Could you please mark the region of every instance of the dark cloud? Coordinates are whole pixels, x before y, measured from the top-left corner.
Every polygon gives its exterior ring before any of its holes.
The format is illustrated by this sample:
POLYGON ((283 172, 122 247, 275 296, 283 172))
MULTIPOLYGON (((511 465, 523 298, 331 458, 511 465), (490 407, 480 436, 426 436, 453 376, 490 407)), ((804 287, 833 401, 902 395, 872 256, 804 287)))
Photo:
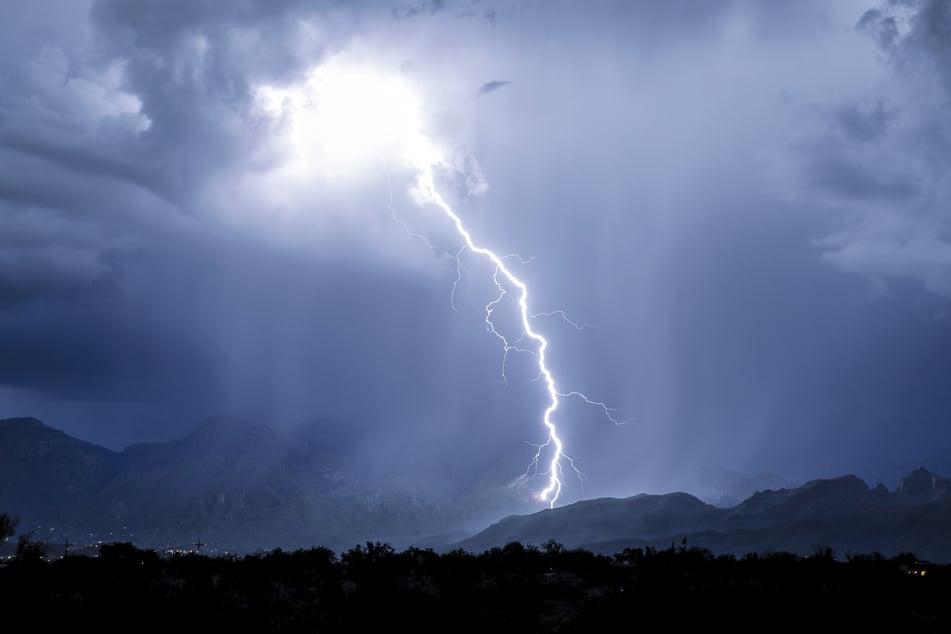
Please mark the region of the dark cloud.
POLYGON ((946 297, 949 293, 951 243, 947 241, 949 197, 947 190, 939 184, 951 163, 951 136, 941 104, 951 95, 948 71, 951 65, 946 34, 949 22, 948 3, 912 0, 905 2, 888 2, 865 12, 857 22, 857 31, 872 38, 882 55, 877 77, 852 102, 837 107, 829 113, 840 138, 813 141, 803 171, 810 183, 849 202, 837 228, 820 243, 828 249, 822 257, 842 269, 867 276, 876 292, 894 298, 890 285, 911 277, 928 290, 946 297))
POLYGON ((183 202, 208 175, 251 156, 269 130, 252 112, 252 82, 256 80, 287 81, 315 63, 341 39, 336 33, 313 33, 308 22, 322 16, 321 8, 302 10, 300 3, 284 2, 266 9, 263 2, 220 5, 206 2, 101 2, 96 2, 90 15, 102 41, 103 54, 122 59, 126 87, 141 100, 141 112, 152 124, 141 134, 134 150, 146 161, 158 167, 153 186, 165 195, 183 202))
POLYGON ((25 134, 16 131, 8 130, 0 133, 0 147, 5 147, 50 162, 70 172, 82 173, 95 177, 108 177, 146 187, 153 181, 148 172, 148 166, 131 162, 121 157, 104 153, 101 149, 76 140, 47 138, 37 134, 25 134))
POLYGON ((912 24, 912 30, 908 35, 906 46, 919 51, 929 60, 935 72, 944 80, 946 90, 951 91, 951 4, 941 0, 926 0, 921 4, 912 24))
POLYGON ((877 165, 871 168, 846 156, 838 155, 827 149, 821 155, 812 157, 808 164, 809 170, 808 177, 811 183, 826 191, 851 199, 885 201, 896 204, 907 203, 918 194, 918 183, 910 176, 881 169, 877 165))
POLYGON ((475 18, 493 26, 499 14, 507 16, 524 9, 524 3, 517 0, 509 2, 505 1, 487 2, 480 0, 424 0, 408 3, 397 0, 396 5, 391 11, 393 17, 399 20, 432 17, 445 12, 456 18, 475 18))
POLYGON ((858 22, 857 29, 871 35, 877 43, 904 72, 916 74, 921 73, 932 74, 940 78, 946 91, 951 90, 951 6, 943 0, 910 0, 906 2, 889 2, 878 8, 867 11, 858 22), (908 26, 904 33, 899 33, 898 24, 900 20, 908 26))
POLYGON ((880 47, 887 50, 891 48, 899 37, 898 29, 895 17, 885 14, 881 9, 870 9, 863 14, 856 25, 857 29, 872 36, 880 47))
POLYGON ((867 142, 876 140, 884 134, 891 119, 895 116, 895 112, 887 108, 883 100, 878 100, 873 106, 865 108, 857 104, 844 105, 834 113, 835 121, 845 134, 853 140, 861 142, 867 142))
POLYGON ((479 95, 483 95, 499 89, 511 84, 511 82, 506 80, 492 80, 480 86, 476 93, 479 95))
POLYGON ((446 4, 445 0, 425 0, 416 4, 410 4, 399 6, 393 9, 393 16, 399 19, 413 18, 424 14, 433 15, 445 8, 446 4))

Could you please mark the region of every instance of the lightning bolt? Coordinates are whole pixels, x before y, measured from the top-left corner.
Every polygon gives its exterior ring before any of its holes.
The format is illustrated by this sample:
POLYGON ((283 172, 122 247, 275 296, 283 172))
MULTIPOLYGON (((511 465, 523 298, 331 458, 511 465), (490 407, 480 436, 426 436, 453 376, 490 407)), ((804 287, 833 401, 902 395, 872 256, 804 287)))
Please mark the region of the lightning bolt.
MULTIPOLYGON (((549 399, 542 418, 548 437, 542 444, 534 444, 536 452, 520 480, 527 480, 534 475, 548 475, 547 485, 535 495, 539 500, 548 502, 550 509, 555 507, 564 486, 566 465, 571 468, 580 479, 582 475, 572 459, 564 452, 564 445, 553 418, 559 407, 561 398, 575 397, 601 409, 606 417, 615 424, 624 424, 615 418, 615 409, 599 401, 594 401, 579 391, 559 392, 547 360, 549 341, 532 327, 532 321, 542 316, 559 316, 578 331, 593 325, 585 324, 580 325, 568 319, 562 310, 533 314, 529 308, 529 293, 527 285, 505 264, 505 260, 515 257, 523 263, 528 261, 513 255, 500 256, 493 251, 477 244, 459 216, 436 189, 432 164, 419 165, 416 192, 419 202, 432 204, 439 208, 451 222, 464 244, 457 253, 458 276, 453 285, 453 298, 462 274, 462 267, 458 260, 466 250, 485 257, 494 265, 493 280, 499 294, 485 306, 485 322, 487 331, 496 336, 503 346, 502 379, 505 380, 505 364, 509 353, 513 351, 531 353, 537 360, 538 376, 544 383, 549 399), (515 294, 523 334, 514 343, 496 328, 492 318, 494 312, 505 297, 511 293, 515 294), (517 344, 526 338, 536 342, 535 350, 517 344), (549 449, 552 455, 545 465, 542 455, 549 449)), ((417 236, 404 225, 404 229, 417 236)))
POLYGON ((536 360, 538 373, 533 380, 543 382, 548 398, 542 419, 548 435, 543 443, 534 445, 536 452, 519 482, 547 474, 547 484, 535 497, 554 507, 562 493, 568 468, 581 479, 582 474, 565 450, 554 419, 562 399, 576 398, 601 410, 607 419, 619 425, 614 409, 577 391, 559 391, 547 360, 549 341, 532 326, 540 318, 558 317, 579 331, 595 326, 574 322, 561 310, 534 313, 530 311, 528 286, 506 265, 510 261, 529 262, 515 255, 501 255, 476 243, 461 219, 436 189, 434 168, 460 171, 470 194, 489 190, 476 163, 473 167, 475 178, 470 178, 470 171, 454 169, 424 131, 424 111, 411 83, 399 74, 388 74, 338 56, 311 70, 301 82, 288 86, 261 85, 255 87, 255 102, 260 109, 282 123, 291 149, 288 176, 318 165, 328 168, 329 175, 344 173, 377 155, 387 176, 390 215, 408 235, 418 239, 435 252, 456 261, 457 274, 452 286, 451 305, 455 309, 456 293, 466 272, 461 259, 467 251, 485 258, 494 266, 493 279, 497 292, 485 306, 485 326, 503 345, 502 380, 506 381, 506 364, 510 352, 528 353, 536 360), (415 201, 436 206, 452 224, 463 242, 453 254, 414 230, 395 212, 390 174, 383 156, 389 153, 399 154, 401 166, 407 161, 416 174, 415 201), (521 324, 521 334, 511 339, 494 325, 493 316, 508 298, 514 298, 521 324))

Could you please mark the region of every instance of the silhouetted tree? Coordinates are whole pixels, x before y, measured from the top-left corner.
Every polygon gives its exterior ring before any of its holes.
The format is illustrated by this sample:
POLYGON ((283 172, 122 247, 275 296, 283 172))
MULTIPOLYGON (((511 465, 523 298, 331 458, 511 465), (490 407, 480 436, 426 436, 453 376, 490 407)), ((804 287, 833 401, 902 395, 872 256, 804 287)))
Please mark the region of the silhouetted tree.
POLYGON ((46 555, 48 548, 47 543, 33 539, 33 531, 19 535, 15 556, 16 561, 21 562, 36 562, 41 560, 46 555))
POLYGON ((390 544, 386 543, 367 541, 365 547, 358 544, 348 551, 342 554, 341 559, 345 564, 352 565, 361 564, 365 562, 370 563, 377 563, 382 560, 390 558, 395 554, 395 550, 390 544))
POLYGON ((8 538, 14 535, 18 520, 15 518, 11 518, 7 513, 0 513, 0 543, 4 542, 8 538))
POLYGON ((99 553, 101 558, 108 561, 119 561, 126 560, 140 562, 157 558, 155 551, 140 549, 130 542, 117 542, 109 544, 102 544, 99 549, 99 553))

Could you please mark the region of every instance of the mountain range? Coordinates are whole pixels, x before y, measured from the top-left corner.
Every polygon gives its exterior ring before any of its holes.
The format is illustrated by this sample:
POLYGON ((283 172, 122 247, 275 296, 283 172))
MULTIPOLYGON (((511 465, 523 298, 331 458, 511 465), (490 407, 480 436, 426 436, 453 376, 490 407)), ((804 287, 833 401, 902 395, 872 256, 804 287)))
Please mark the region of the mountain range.
POLYGON ((683 492, 663 495, 638 495, 623 499, 607 498, 581 501, 573 504, 528 515, 507 517, 455 546, 468 550, 478 551, 514 541, 539 545, 552 539, 566 547, 579 548, 607 554, 620 552, 626 548, 667 548, 684 544, 722 553, 740 554, 784 551, 807 555, 828 547, 840 555, 880 553, 889 556, 907 552, 933 562, 951 562, 951 481, 920 468, 900 480, 894 492, 880 484, 872 488, 855 475, 814 480, 795 488, 759 491, 734 507, 715 507, 683 492))
POLYGON ((522 508, 503 495, 456 497, 427 488, 424 496, 419 481, 389 473, 370 473, 358 460, 362 431, 351 426, 343 433, 339 425, 316 421, 281 430, 228 417, 209 418, 184 438, 162 443, 135 444, 117 452, 79 440, 31 418, 0 419, 0 510, 19 517, 21 528, 41 535, 54 528, 56 538, 74 542, 129 540, 146 547, 170 547, 193 544, 197 539, 220 548, 249 552, 262 548, 326 546, 338 550, 366 541, 387 541, 396 546, 440 542, 468 534, 487 517, 498 517, 522 508))
POLYGON ((510 492, 499 490, 461 496, 435 493, 416 482, 384 473, 369 474, 356 461, 361 441, 358 429, 340 433, 339 426, 318 421, 283 430, 220 416, 204 422, 193 433, 172 442, 131 445, 119 453, 79 440, 29 417, 0 420, 0 510, 19 517, 21 530, 55 531, 55 539, 67 538, 73 543, 129 540, 145 547, 172 547, 201 540, 218 548, 248 552, 264 548, 326 546, 339 551, 365 541, 385 541, 397 547, 430 546, 439 549, 461 548, 477 552, 516 541, 540 546, 552 539, 566 547, 611 554, 632 547, 666 548, 674 544, 702 547, 720 553, 783 551, 810 554, 818 548, 831 548, 840 554, 877 552, 888 556, 906 552, 934 562, 951 562, 951 481, 920 468, 900 480, 893 491, 881 484, 871 487, 854 475, 811 481, 799 486, 760 490, 735 505, 715 506, 686 493, 593 499, 529 514, 510 514, 524 509, 510 492), (481 518, 506 516, 476 534, 481 518))

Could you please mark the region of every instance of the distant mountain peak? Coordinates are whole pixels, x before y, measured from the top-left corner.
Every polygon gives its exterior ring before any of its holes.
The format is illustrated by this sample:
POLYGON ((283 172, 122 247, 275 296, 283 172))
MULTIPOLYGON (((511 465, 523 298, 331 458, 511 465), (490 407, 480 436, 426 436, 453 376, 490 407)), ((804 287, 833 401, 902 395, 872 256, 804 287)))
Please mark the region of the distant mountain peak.
POLYGON ((951 488, 951 480, 933 474, 924 467, 918 467, 909 475, 900 480, 895 493, 906 501, 927 501, 947 496, 951 488))
POLYGON ((808 481, 801 487, 804 490, 819 488, 824 489, 853 489, 857 490, 862 489, 868 490, 868 485, 865 481, 854 474, 846 474, 846 475, 829 478, 816 479, 808 481))
POLYGON ((34 417, 13 417, 11 418, 0 419, 0 425, 9 426, 17 426, 23 428, 44 428, 53 429, 34 417))
POLYGON ((277 430, 264 424, 254 423, 245 419, 226 415, 220 415, 204 419, 194 430, 178 440, 182 442, 219 442, 251 437, 272 436, 277 434, 277 430))
POLYGON ((744 474, 734 470, 712 465, 704 465, 699 468, 694 476, 694 480, 697 484, 693 492, 702 500, 717 507, 726 508, 735 506, 758 492, 777 490, 795 487, 799 484, 788 481, 773 472, 763 472, 752 476, 744 474))
POLYGON ((205 419, 196 427, 192 433, 196 433, 204 430, 227 431, 237 429, 244 429, 258 426, 253 423, 245 419, 228 415, 216 415, 205 419))
POLYGON ((74 438, 31 417, 0 419, 0 509, 19 515, 21 509, 29 510, 34 517, 51 518, 70 507, 80 494, 93 488, 112 468, 116 454, 108 449, 74 438))
POLYGON ((73 444, 109 453, 114 453, 109 450, 94 444, 73 437, 60 430, 50 426, 33 417, 14 417, 12 418, 0 419, 0 431, 4 436, 4 441, 8 446, 12 444, 39 441, 73 444))

